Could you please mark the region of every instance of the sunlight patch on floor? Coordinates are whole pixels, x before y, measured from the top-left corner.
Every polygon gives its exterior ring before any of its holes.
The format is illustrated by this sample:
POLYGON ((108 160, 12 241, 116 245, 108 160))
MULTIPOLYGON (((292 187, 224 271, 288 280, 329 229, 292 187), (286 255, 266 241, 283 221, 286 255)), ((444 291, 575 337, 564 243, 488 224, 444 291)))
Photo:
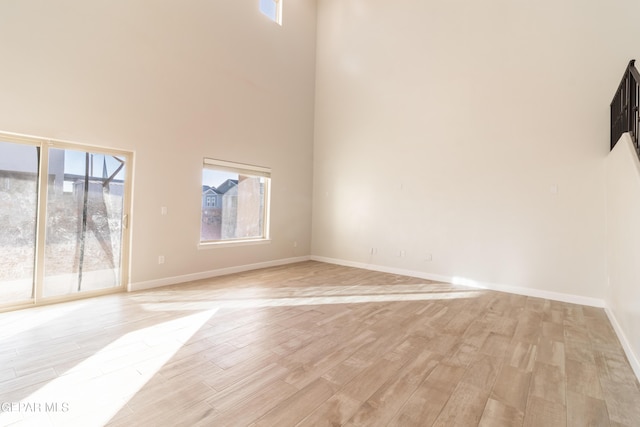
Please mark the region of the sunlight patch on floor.
POLYGON ((0 426, 21 420, 29 425, 48 426, 73 426, 104 425, 125 406, 129 399, 137 393, 215 313, 214 308, 131 332, 111 343, 19 402, 12 402, 15 406, 12 411, 0 411, 0 426))
MULTIPOLYGON (((219 308, 250 308, 317 305, 350 304, 381 302, 426 301, 477 298, 483 291, 466 291, 419 293, 395 293, 364 295, 360 294, 346 295, 283 297, 271 298, 267 297, 257 298, 244 293, 247 297, 233 298, 229 295, 225 298, 203 301, 195 301, 188 303, 189 309, 198 310, 210 309, 213 305, 219 308)), ((169 311, 174 310, 183 311, 186 305, 184 301, 167 301, 139 302, 144 309, 150 311, 169 311)))
POLYGON ((48 309, 48 307, 36 307, 14 312, 4 313, 2 328, 0 328, 0 340, 6 340, 14 336, 21 335, 27 331, 35 329, 39 326, 49 324, 56 319, 65 317, 70 313, 79 309, 88 304, 86 301, 78 301, 65 304, 61 304, 54 310, 48 309))
POLYGON ((462 277, 456 277, 458 276, 452 278, 452 283, 456 285, 460 285, 481 289, 486 289, 486 286, 482 285, 481 283, 474 280, 462 277))

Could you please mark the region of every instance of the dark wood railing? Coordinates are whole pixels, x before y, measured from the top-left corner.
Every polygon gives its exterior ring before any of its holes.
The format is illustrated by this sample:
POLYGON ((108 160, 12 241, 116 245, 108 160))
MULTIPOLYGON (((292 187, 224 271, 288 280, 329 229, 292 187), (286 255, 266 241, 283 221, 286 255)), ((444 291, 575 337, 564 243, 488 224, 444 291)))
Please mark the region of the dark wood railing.
POLYGON ((611 118, 611 138, 610 147, 613 148, 623 133, 629 132, 632 138, 637 153, 640 158, 640 149, 638 141, 638 136, 640 125, 639 107, 640 95, 640 73, 634 65, 635 60, 631 60, 623 75, 622 79, 610 106, 611 118))

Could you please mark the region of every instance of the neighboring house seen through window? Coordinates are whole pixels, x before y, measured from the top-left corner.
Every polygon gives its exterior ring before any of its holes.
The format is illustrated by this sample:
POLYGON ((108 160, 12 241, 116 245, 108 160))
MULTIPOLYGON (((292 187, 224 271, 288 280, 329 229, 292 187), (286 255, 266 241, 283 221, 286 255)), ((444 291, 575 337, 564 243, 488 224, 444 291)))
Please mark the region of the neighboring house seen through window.
POLYGON ((269 196, 270 172, 269 168, 205 158, 203 163, 202 180, 202 196, 200 244, 246 241, 268 240, 269 196))

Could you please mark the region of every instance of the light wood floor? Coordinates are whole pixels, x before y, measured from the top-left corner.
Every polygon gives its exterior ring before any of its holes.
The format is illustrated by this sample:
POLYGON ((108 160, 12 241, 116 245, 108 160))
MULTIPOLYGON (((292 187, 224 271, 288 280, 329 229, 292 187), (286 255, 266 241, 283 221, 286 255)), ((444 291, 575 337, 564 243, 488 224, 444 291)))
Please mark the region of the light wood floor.
POLYGON ((320 426, 325 425, 462 426, 640 426, 640 387, 605 314, 601 309, 431 282, 424 280, 312 262, 306 262, 136 293, 124 294, 0 314, 0 425, 157 426, 320 426))

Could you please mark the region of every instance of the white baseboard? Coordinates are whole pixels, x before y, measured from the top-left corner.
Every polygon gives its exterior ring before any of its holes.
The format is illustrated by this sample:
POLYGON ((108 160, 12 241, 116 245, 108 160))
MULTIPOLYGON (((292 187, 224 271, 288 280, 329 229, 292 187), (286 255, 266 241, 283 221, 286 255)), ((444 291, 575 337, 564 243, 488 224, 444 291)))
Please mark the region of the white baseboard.
POLYGON ((488 283, 448 276, 439 275, 422 272, 379 265, 356 262, 324 257, 318 256, 311 256, 312 260, 333 264, 365 269, 369 270, 415 277, 430 280, 472 287, 540 298, 548 299, 563 302, 591 306, 601 308, 605 307, 604 300, 589 297, 535 289, 488 283))
POLYGON ((640 382, 640 360, 633 350, 628 340, 613 311, 609 307, 605 307, 605 311, 619 339, 624 350, 628 360, 635 374, 640 382))
POLYGON ((153 280, 141 282, 131 283, 128 289, 130 291, 137 291, 182 283, 192 281, 199 280, 241 272, 296 263, 310 260, 310 256, 303 256, 276 260, 224 268, 196 273, 153 280))

